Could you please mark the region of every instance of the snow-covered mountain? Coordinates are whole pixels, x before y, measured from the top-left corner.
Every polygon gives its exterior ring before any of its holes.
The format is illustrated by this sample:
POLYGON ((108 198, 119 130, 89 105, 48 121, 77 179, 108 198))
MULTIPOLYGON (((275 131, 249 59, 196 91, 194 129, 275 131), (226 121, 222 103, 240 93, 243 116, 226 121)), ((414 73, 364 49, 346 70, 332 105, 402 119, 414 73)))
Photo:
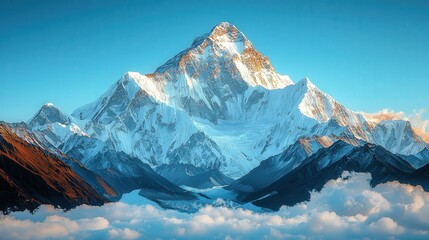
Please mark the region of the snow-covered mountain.
POLYGON ((281 153, 301 139, 320 139, 320 147, 326 147, 340 140, 356 146, 371 143, 380 145, 393 153, 412 155, 421 151, 428 145, 413 132, 410 124, 404 121, 387 121, 377 124, 365 118, 362 114, 351 111, 320 90, 306 78, 295 83, 287 76, 278 74, 268 59, 256 50, 251 42, 234 25, 224 22, 213 28, 209 33, 195 39, 191 46, 166 62, 153 73, 144 75, 133 72, 126 73, 105 93, 97 100, 76 110, 70 115, 65 114, 50 104, 45 106, 29 121, 29 126, 42 141, 76 158, 89 167, 96 158, 99 164, 110 165, 95 157, 110 151, 122 152, 151 166, 187 164, 202 168, 217 169, 229 177, 239 178, 259 165, 261 161, 281 153))
POLYGON ((47 103, 40 109, 34 117, 29 120, 28 125, 32 132, 38 136, 38 140, 47 145, 51 145, 57 147, 65 142, 67 142, 71 136, 76 135, 83 136, 87 135, 80 129, 80 127, 74 123, 72 118, 63 112, 52 103, 47 103))

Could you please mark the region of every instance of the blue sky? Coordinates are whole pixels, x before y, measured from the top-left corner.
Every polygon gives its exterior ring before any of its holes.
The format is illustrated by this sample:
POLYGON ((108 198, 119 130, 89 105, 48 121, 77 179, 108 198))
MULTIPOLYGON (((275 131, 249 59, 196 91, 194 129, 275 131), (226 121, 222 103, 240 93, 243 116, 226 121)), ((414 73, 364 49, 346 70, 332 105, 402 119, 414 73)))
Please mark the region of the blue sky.
POLYGON ((137 71, 143 73, 151 73, 160 65, 191 44, 194 38, 207 32, 220 21, 232 22, 251 40, 256 48, 269 58, 278 72, 289 75, 295 81, 307 76, 320 88, 351 109, 357 111, 375 112, 385 108, 411 113, 416 109, 429 108, 429 3, 425 1, 386 0, 372 1, 154 1, 0 1, 0 121, 27 121, 45 102, 53 102, 66 112, 71 112, 78 107, 94 100, 105 91, 126 71, 137 71))

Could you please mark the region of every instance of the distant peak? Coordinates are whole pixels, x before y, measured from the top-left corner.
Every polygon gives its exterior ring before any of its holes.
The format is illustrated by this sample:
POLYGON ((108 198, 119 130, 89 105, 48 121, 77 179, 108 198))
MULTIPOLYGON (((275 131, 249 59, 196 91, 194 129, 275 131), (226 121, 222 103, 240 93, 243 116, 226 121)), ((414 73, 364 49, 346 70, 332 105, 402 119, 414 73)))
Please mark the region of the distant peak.
POLYGON ((47 124, 58 122, 62 124, 66 124, 70 123, 70 121, 69 117, 65 114, 57 107, 52 103, 45 103, 32 119, 30 119, 29 124, 30 128, 41 126, 47 124))
POLYGON ((61 113, 63 112, 55 105, 56 104, 51 103, 46 103, 40 108, 39 113, 41 112, 52 111, 62 112, 61 113))
POLYGON ((45 113, 48 112, 57 112, 62 114, 65 115, 57 106, 52 103, 47 103, 43 105, 40 109, 38 113, 39 114, 45 113))
POLYGON ((42 108, 53 108, 51 107, 56 108, 58 108, 52 103, 47 103, 43 105, 42 108))

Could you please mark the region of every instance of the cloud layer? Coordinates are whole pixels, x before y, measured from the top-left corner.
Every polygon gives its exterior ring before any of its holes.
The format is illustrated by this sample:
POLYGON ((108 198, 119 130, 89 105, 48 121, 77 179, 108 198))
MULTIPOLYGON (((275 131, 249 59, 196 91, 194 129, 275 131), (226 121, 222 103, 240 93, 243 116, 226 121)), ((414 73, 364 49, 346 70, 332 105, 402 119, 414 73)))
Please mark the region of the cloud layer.
POLYGON ((40 239, 44 238, 61 239, 85 239, 89 238, 114 239, 245 239, 321 238, 385 238, 389 237, 402 238, 416 238, 427 239, 429 235, 429 195, 420 187, 415 187, 394 182, 379 185, 372 189, 369 184, 370 175, 361 173, 344 173, 342 178, 329 181, 320 192, 313 192, 309 202, 299 204, 293 207, 284 207, 277 213, 258 213, 243 209, 207 206, 192 215, 171 210, 163 210, 153 205, 132 205, 120 202, 99 207, 81 206, 68 212, 63 212, 50 206, 43 206, 33 215, 27 212, 15 213, 8 216, 2 216, 0 220, 0 235, 6 239, 40 239))
POLYGON ((397 112, 388 109, 384 109, 376 113, 362 113, 367 119, 376 123, 387 120, 402 120, 409 121, 412 125, 414 132, 419 136, 426 142, 429 143, 429 132, 426 130, 429 125, 429 120, 421 118, 426 111, 425 109, 417 110, 414 111, 412 115, 406 116, 404 112, 397 112))

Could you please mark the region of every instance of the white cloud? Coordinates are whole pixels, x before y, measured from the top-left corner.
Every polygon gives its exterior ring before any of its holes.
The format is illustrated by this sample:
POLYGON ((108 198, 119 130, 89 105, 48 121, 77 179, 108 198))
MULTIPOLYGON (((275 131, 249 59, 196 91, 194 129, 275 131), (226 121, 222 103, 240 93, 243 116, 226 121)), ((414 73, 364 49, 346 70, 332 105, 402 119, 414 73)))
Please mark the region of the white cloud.
POLYGON ((416 238, 427 239, 429 235, 429 195, 422 188, 393 182, 378 185, 374 189, 369 185, 370 175, 361 173, 345 173, 341 178, 329 181, 320 192, 312 192, 310 201, 291 207, 283 207, 276 213, 257 213, 250 210, 207 206, 192 214, 160 209, 152 205, 133 205, 122 203, 113 203, 100 207, 81 206, 67 212, 56 210, 49 206, 43 206, 33 215, 27 212, 13 213, 0 219, 0 236, 6 239, 42 239, 46 238, 57 239, 158 239, 245 239, 324 238, 416 238))
POLYGON ((383 217, 378 220, 377 221, 370 224, 369 227, 372 231, 382 233, 382 234, 397 235, 402 233, 406 230, 405 229, 397 224, 393 219, 387 217, 383 217))
POLYGON ((109 225, 109 221, 102 217, 95 217, 97 218, 90 219, 86 218, 84 219, 80 219, 78 222, 81 227, 82 230, 90 230, 90 231, 106 229, 109 225))
MULTIPOLYGON (((18 219, 8 216, 2 216, 0 223, 0 234, 1 238, 10 239, 44 239, 48 238, 57 239, 62 239, 73 236, 77 237, 81 236, 84 237, 86 231, 90 231, 107 229, 109 223, 104 217, 97 217, 89 219, 88 218, 75 220, 62 216, 56 215, 52 215, 44 218, 44 221, 32 221, 28 219, 18 219)), ((56 214, 62 214, 59 210, 56 214)), ((27 216, 31 213, 26 212, 27 216)))
POLYGON ((136 239, 140 237, 140 233, 136 231, 132 230, 128 228, 123 228, 125 229, 112 229, 108 231, 108 232, 110 239, 122 239, 129 240, 136 239))

